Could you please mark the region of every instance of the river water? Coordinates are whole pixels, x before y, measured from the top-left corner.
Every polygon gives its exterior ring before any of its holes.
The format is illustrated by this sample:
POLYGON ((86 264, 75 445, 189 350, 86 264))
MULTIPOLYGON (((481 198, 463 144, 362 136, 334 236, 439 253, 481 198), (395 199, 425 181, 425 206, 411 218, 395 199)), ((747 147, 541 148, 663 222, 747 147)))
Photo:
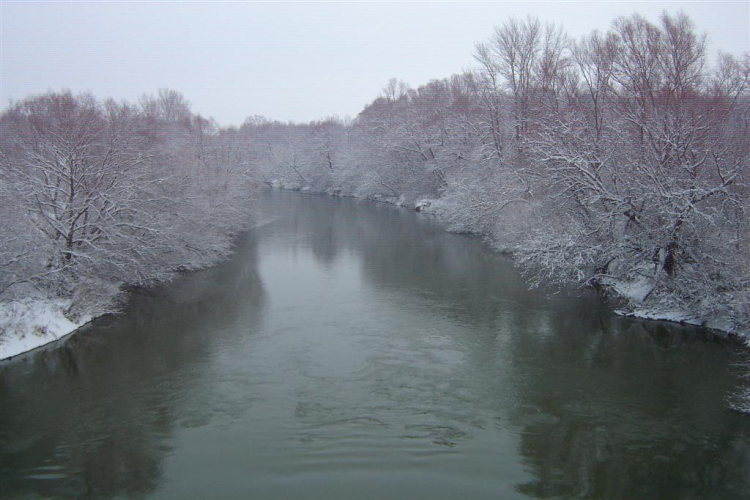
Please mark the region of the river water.
POLYGON ((0 364, 0 498, 317 499, 455 499, 576 498, 599 499, 750 499, 750 418, 727 408, 726 398, 741 386, 745 356, 738 348, 698 330, 615 317, 595 296, 528 290, 510 262, 477 240, 446 233, 438 221, 397 207, 269 190, 259 200, 265 225, 243 238, 234 257, 223 264, 134 296, 124 315, 96 322, 61 344, 0 364))

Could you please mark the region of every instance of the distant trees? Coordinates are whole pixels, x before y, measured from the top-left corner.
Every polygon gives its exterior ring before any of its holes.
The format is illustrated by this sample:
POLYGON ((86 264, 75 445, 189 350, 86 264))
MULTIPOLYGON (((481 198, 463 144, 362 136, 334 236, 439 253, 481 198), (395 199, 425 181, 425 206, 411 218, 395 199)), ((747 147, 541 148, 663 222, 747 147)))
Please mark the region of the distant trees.
POLYGON ((171 89, 163 88, 158 91, 156 96, 145 94, 140 97, 139 104, 146 117, 152 120, 164 123, 177 123, 191 118, 190 103, 178 92, 171 89))
POLYGON ((0 297, 5 299, 32 294, 68 298, 74 302, 71 314, 106 309, 121 283, 138 284, 167 277, 175 268, 207 265, 228 252, 232 232, 250 223, 251 165, 241 155, 228 152, 231 136, 200 117, 193 117, 180 93, 162 90, 158 101, 141 99, 142 109, 110 100, 101 103, 88 94, 75 96, 68 92, 44 94, 18 102, 0 116, 0 194, 4 213, 3 242, 0 249, 3 261, 0 271, 0 297))

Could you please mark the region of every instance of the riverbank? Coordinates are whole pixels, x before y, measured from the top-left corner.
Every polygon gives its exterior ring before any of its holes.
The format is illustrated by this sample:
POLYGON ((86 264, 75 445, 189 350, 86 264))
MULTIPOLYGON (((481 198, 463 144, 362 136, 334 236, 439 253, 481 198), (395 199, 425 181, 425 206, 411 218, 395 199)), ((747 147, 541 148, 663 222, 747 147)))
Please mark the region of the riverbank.
MULTIPOLYGON (((625 303, 622 307, 616 307, 612 310, 617 315, 645 320, 662 321, 705 328, 723 336, 737 338, 750 348, 750 332, 739 328, 726 314, 705 315, 676 307, 645 305, 645 299, 653 288, 641 281, 637 283, 618 282, 606 287, 606 291, 625 303)), ((296 191, 305 194, 326 195, 336 197, 347 197, 403 207, 433 216, 442 221, 448 223, 444 214, 452 207, 447 207, 442 199, 408 199, 404 196, 396 197, 381 196, 371 197, 360 197, 354 194, 344 194, 339 190, 330 188, 323 191, 316 190, 309 186, 302 186, 292 183, 284 183, 277 180, 267 184, 273 189, 282 189, 296 191)), ((499 246, 491 234, 470 233, 485 239, 494 248, 510 255, 515 261, 517 257, 517 249, 499 246)), ((461 233, 462 231, 448 227, 447 231, 461 233)))
MULTIPOLYGON (((10 301, 0 302, 0 362, 19 356, 60 341, 75 333, 82 327, 97 318, 116 311, 112 310, 98 311, 91 311, 74 320, 70 318, 68 312, 72 301, 60 298, 45 298, 37 296, 10 301)), ((200 268, 178 269, 173 271, 173 275, 177 273, 205 269, 215 265, 233 254, 233 252, 200 268)), ((275 219, 264 219, 253 224, 240 234, 243 234, 271 223, 275 219)), ((111 303, 124 297, 128 286, 116 287, 119 291, 107 299, 111 303)))
POLYGON ((46 300, 37 298, 10 302, 0 303, 0 361, 8 359, 60 340, 69 335, 91 320, 91 316, 84 316, 79 321, 75 322, 66 317, 64 312, 70 305, 70 301, 62 300, 46 300))

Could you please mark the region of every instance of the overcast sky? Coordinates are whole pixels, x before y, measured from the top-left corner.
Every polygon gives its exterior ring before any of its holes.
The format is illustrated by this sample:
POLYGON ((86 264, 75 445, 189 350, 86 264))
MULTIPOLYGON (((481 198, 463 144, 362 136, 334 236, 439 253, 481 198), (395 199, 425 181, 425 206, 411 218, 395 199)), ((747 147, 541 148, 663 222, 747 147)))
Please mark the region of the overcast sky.
POLYGON ((563 24, 569 34, 576 37, 595 29, 606 30, 615 17, 638 12, 655 22, 663 9, 673 13, 682 8, 709 37, 711 53, 720 50, 736 54, 750 50, 750 4, 749 0, 722 2, 647 2, 327 3, 170 2, 164 1, 117 3, 85 2, 12 2, 0 0, 0 102, 4 109, 9 101, 50 90, 92 91, 98 98, 111 97, 133 101, 144 92, 155 93, 161 86, 180 90, 193 105, 193 111, 216 118, 222 125, 241 124, 248 115, 260 115, 281 120, 308 121, 332 115, 353 116, 378 95, 391 76, 402 79, 415 87, 432 79, 446 77, 471 66, 474 43, 488 39, 494 27, 509 18, 530 15, 563 24))

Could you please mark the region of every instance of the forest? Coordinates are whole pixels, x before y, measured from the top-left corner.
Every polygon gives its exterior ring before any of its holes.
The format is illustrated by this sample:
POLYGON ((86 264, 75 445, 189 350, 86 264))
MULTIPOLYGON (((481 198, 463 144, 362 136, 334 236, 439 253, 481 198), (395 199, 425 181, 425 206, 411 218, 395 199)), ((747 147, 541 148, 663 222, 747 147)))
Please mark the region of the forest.
POLYGON ((218 130, 214 122, 190 113, 188 102, 177 92, 164 89, 155 96, 144 95, 136 106, 111 100, 100 102, 90 95, 72 95, 69 91, 32 97, 11 106, 0 118, 0 203, 2 231, 0 295, 5 302, 26 299, 64 301, 66 318, 74 320, 117 310, 124 286, 142 286, 172 277, 175 271, 202 268, 215 263, 230 254, 233 236, 253 223, 252 201, 256 191, 245 148, 240 145, 236 132, 218 130))
POLYGON ((475 46, 473 70, 413 88, 392 78, 381 94, 353 119, 330 118, 308 124, 284 123, 253 115, 238 127, 223 127, 193 112, 183 95, 165 88, 132 104, 55 91, 14 103, 0 115, 0 232, 0 299, 5 303, 33 298, 65 301, 65 315, 73 319, 116 310, 124 288, 169 279, 175 271, 205 267, 229 255, 233 237, 254 224, 253 198, 260 185, 396 203, 430 213, 448 222, 450 230, 484 236, 496 249, 512 254, 532 286, 542 284, 592 286, 617 299, 621 313, 701 324, 744 335, 750 327, 750 55, 709 54, 706 39, 685 14, 664 14, 656 24, 636 14, 616 19, 608 30, 572 40, 561 26, 531 18, 512 19, 497 27, 492 38, 475 46))

